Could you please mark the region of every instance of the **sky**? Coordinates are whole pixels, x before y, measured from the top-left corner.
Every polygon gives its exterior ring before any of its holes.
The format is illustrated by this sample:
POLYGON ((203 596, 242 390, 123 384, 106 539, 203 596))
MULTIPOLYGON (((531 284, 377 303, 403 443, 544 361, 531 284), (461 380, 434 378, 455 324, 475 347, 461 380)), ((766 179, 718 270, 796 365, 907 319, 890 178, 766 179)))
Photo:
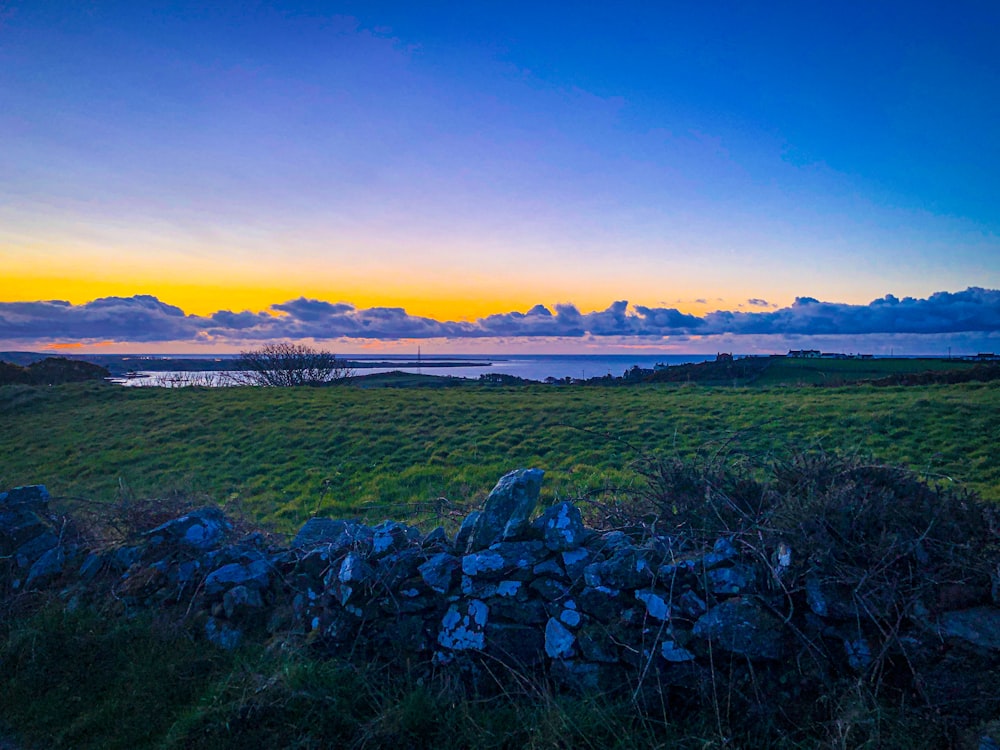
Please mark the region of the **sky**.
POLYGON ((0 1, 0 348, 94 351, 235 351, 277 338, 310 341, 338 351, 543 352, 778 352, 791 348, 933 354, 1000 350, 1000 13, 995 0, 942 2, 745 3, 300 2, 0 1))

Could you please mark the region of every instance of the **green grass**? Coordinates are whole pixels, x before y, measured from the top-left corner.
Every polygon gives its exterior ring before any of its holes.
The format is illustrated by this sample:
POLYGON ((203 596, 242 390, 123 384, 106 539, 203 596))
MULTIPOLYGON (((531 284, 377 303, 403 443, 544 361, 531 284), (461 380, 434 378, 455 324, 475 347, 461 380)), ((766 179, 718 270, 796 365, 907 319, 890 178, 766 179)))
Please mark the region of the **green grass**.
POLYGON ((0 484, 46 483, 56 497, 113 501, 125 486, 135 497, 178 491, 219 502, 238 501, 249 516, 289 532, 314 513, 414 518, 422 507, 443 497, 456 504, 479 502, 500 475, 518 466, 537 466, 547 471, 544 493, 549 499, 630 487, 638 480, 629 463, 647 453, 745 452, 759 459, 811 447, 869 455, 947 481, 962 482, 989 499, 1000 500, 1000 470, 994 448, 1000 441, 1000 389, 994 382, 939 386, 751 389, 650 386, 623 388, 550 387, 411 389, 341 387, 325 389, 131 389, 82 384, 45 388, 14 386, 0 388, 0 484))
POLYGON ((843 360, 777 357, 769 359, 767 368, 754 384, 761 386, 780 384, 793 384, 820 385, 846 383, 861 380, 874 380, 894 375, 930 372, 944 372, 950 370, 966 370, 975 367, 976 363, 959 360, 941 359, 849 359, 843 360))

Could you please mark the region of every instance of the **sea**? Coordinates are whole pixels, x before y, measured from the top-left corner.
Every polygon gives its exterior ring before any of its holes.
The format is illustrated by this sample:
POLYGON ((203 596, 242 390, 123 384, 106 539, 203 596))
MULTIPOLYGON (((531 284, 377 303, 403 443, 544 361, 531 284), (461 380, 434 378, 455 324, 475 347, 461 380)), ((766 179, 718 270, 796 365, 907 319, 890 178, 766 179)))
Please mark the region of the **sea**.
MULTIPOLYGON (((650 370, 656 365, 675 365, 704 362, 715 359, 715 354, 516 354, 490 355, 425 355, 420 357, 401 355, 359 355, 343 354, 341 358, 358 364, 355 374, 362 375, 397 371, 474 379, 489 373, 511 375, 528 380, 543 381, 549 378, 560 379, 586 379, 608 375, 619 377, 634 366, 650 370)), ((140 367, 137 374, 144 377, 115 380, 129 386, 157 385, 162 386, 196 384, 213 384, 213 379, 207 373, 178 371, 170 372, 143 371, 140 367)))

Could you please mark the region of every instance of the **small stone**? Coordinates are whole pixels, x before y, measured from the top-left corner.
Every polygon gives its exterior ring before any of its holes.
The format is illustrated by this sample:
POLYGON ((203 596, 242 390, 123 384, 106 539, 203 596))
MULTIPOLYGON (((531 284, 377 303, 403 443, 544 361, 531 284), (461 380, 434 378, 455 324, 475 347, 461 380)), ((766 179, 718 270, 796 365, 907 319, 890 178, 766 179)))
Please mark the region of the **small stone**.
POLYGON ((655 619, 662 621, 666 621, 670 619, 670 615, 671 609, 669 604, 662 595, 650 589, 635 591, 635 598, 645 604, 646 608, 647 614, 655 619))
POLYGON ((695 656, 689 651, 679 646, 672 640, 665 640, 661 645, 661 654, 666 661, 673 663, 681 663, 694 660, 695 656))
POLYGON ((721 567, 708 570, 707 576, 711 592, 720 596, 741 594, 751 588, 753 581, 753 571, 743 566, 738 565, 730 567, 721 567))
POLYGON ((545 650, 547 655, 554 659, 565 659, 574 655, 575 651, 574 647, 575 639, 574 634, 555 618, 549 618, 545 630, 545 650))

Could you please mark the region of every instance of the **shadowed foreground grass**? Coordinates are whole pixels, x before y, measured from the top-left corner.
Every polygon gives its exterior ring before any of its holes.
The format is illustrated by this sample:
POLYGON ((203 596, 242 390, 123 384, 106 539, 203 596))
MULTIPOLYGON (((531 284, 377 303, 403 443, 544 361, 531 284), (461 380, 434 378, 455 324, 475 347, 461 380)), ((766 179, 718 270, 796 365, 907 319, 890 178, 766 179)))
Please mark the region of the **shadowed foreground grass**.
POLYGON ((55 497, 107 500, 175 491, 220 502, 237 501, 249 516, 288 532, 314 514, 412 518, 435 509, 480 501, 499 476, 516 466, 537 466, 547 471, 544 493, 549 497, 577 497, 607 490, 627 490, 637 480, 630 463, 646 454, 670 452, 683 456, 740 450, 759 459, 809 447, 857 453, 911 468, 932 478, 964 484, 988 499, 1000 500, 1000 464, 995 459, 995 446, 1000 443, 1000 386, 977 384, 906 387, 786 388, 753 390, 666 386, 623 388, 551 387, 416 389, 301 388, 297 389, 131 389, 98 385, 0 387, 0 485, 46 482, 55 497))

